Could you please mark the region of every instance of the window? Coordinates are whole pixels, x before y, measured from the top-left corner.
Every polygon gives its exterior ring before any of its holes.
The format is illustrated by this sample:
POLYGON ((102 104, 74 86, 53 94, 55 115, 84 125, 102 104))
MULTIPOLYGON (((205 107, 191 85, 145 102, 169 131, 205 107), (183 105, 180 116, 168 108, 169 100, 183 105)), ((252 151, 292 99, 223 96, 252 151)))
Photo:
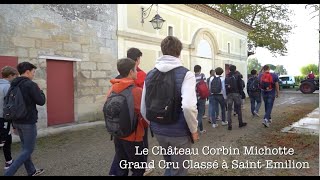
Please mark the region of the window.
POLYGON ((168 26, 168 34, 169 36, 173 36, 173 27, 172 26, 168 26))
POLYGON ((228 41, 228 54, 230 54, 230 43, 228 41))
POLYGON ((212 58, 212 54, 211 47, 207 40, 202 39, 201 41, 200 39, 200 41, 197 48, 197 56, 207 58, 212 58))

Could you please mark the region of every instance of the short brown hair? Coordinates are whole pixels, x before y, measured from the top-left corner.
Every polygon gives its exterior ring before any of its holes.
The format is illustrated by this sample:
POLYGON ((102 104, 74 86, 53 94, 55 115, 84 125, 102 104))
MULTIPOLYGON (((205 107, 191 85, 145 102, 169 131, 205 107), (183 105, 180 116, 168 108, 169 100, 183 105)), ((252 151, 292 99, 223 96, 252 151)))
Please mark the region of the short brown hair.
POLYGON ((8 78, 11 74, 12 76, 17 75, 19 74, 17 70, 15 68, 8 66, 6 66, 1 69, 1 73, 3 78, 8 78))
POLYGON ((217 67, 215 70, 215 71, 217 75, 221 75, 224 71, 221 67, 217 67))
POLYGON ((137 61, 138 58, 142 56, 142 52, 137 48, 131 48, 127 50, 127 57, 133 59, 131 60, 137 61))
POLYGON ((128 76, 128 75, 131 69, 132 70, 137 71, 134 69, 136 64, 135 61, 129 58, 121 58, 123 59, 119 59, 117 63, 117 68, 120 74, 123 78, 128 76))
POLYGON ((264 71, 266 71, 270 69, 271 68, 267 65, 264 65, 263 68, 264 71))
POLYGON ((170 55, 175 57, 179 57, 182 49, 182 45, 181 41, 177 38, 173 36, 167 36, 166 38, 162 40, 161 45, 161 50, 163 55, 170 55))

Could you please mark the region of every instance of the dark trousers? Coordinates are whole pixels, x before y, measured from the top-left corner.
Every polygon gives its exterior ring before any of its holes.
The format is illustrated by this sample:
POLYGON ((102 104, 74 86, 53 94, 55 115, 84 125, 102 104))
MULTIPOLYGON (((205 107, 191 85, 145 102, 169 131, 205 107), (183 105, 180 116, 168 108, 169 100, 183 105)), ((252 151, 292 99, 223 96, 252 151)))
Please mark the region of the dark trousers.
MULTIPOLYGON (((116 165, 116 171, 113 172, 112 175, 121 176, 128 176, 129 174, 129 169, 121 168, 120 164, 122 160, 126 160, 128 162, 145 162, 145 156, 139 155, 135 155, 136 150, 135 147, 138 146, 139 148, 139 152, 141 152, 143 147, 144 147, 143 142, 132 142, 123 140, 115 137, 114 140, 115 149, 115 153, 114 162, 120 162, 114 165, 115 167, 116 165)), ((132 176, 143 176, 145 169, 137 169, 133 168, 131 169, 132 173, 132 176)), ((108 173, 111 174, 111 172, 108 173)))
MULTIPOLYGON (((121 169, 119 167, 120 160, 115 158, 118 158, 115 156, 112 163, 109 173, 109 175, 117 175, 118 173, 121 169)), ((148 127, 144 129, 145 133, 143 139, 143 148, 148 148, 148 127)), ((148 162, 147 157, 148 159, 148 155, 144 155, 145 161, 146 162, 148 162)))
POLYGON ((8 161, 12 160, 11 152, 12 136, 13 135, 9 134, 10 128, 10 124, 9 122, 5 122, 3 118, 0 118, 0 125, 1 137, 1 141, 3 141, 5 142, 3 148, 2 147, 4 155, 6 161, 8 161))
POLYGON ((202 119, 204 114, 206 99, 200 99, 202 98, 198 99, 197 104, 198 114, 197 118, 198 122, 198 127, 201 132, 203 130, 203 126, 202 119))
MULTIPOLYGON (((143 148, 147 148, 148 150, 148 128, 150 127, 148 127, 144 129, 145 135, 144 133, 143 142, 143 148)), ((145 157, 145 161, 148 162, 148 155, 144 155, 145 157)))
POLYGON ((235 107, 241 107, 236 109, 236 112, 238 115, 239 126, 242 125, 243 122, 242 119, 241 100, 241 95, 238 93, 231 93, 227 95, 228 115, 227 113, 228 126, 231 127, 232 127, 232 120, 231 115, 233 104, 234 102, 235 107))

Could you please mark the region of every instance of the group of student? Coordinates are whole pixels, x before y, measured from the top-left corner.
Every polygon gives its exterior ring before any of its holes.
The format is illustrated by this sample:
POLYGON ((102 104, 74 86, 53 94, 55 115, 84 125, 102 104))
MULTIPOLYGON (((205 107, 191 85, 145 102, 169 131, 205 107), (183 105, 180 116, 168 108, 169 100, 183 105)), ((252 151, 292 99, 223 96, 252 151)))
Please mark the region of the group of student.
POLYGON ((22 62, 17 65, 17 69, 9 66, 6 66, 1 69, 2 79, 0 79, 0 130, 1 134, 0 139, 0 146, 3 150, 5 161, 5 171, 4 176, 13 176, 22 165, 24 165, 27 172, 28 176, 37 176, 43 173, 44 169, 36 168, 32 161, 31 156, 35 148, 37 133, 37 127, 36 125, 38 117, 38 112, 35 105, 43 106, 46 101, 45 95, 36 83, 32 81, 35 75, 36 66, 28 62, 22 62), (19 136, 21 143, 21 152, 14 160, 11 155, 12 133, 13 133, 19 136), (24 105, 17 108, 17 104, 24 105), (27 112, 22 116, 21 112, 27 112), (9 99, 13 100, 13 104, 9 99), (8 112, 4 110, 9 110, 8 112))
MULTIPOLYGON (((121 137, 114 133, 115 156, 108 175, 121 176, 125 176, 129 175, 129 169, 119 167, 119 163, 122 159, 128 162, 147 162, 147 156, 135 155, 137 146, 139 152, 144 148, 148 148, 147 132, 147 128, 150 127, 151 131, 156 138, 160 146, 165 149, 172 148, 189 148, 195 142, 199 140, 199 133, 205 133, 202 123, 202 119, 204 114, 206 100, 209 99, 209 117, 214 128, 218 126, 216 122, 216 113, 220 104, 222 119, 222 125, 227 125, 227 130, 232 130, 232 115, 233 105, 236 107, 235 112, 238 117, 239 128, 245 127, 247 123, 243 121, 241 107, 243 90, 244 86, 241 73, 236 70, 236 66, 230 65, 230 73, 226 74, 225 79, 222 75, 224 71, 220 66, 215 69, 215 74, 211 71, 211 75, 206 82, 210 93, 207 97, 203 97, 197 88, 198 84, 207 78, 201 72, 201 66, 196 65, 193 72, 183 67, 181 60, 179 59, 182 48, 182 44, 180 40, 173 36, 167 36, 161 43, 161 50, 163 55, 156 60, 155 68, 146 74, 138 67, 142 54, 140 50, 136 48, 129 49, 127 53, 128 57, 118 60, 117 67, 120 75, 116 78, 111 80, 112 86, 107 94, 106 104, 115 94, 119 94, 129 88, 133 96, 134 106, 128 108, 133 108, 138 121, 136 127, 129 136, 121 137), (172 89, 174 92, 174 105, 172 106, 172 101, 163 101, 160 99, 172 94, 172 89), (136 51, 136 56, 129 55, 131 51, 136 51), (168 88, 170 85, 174 84, 174 88, 168 88), (171 115, 166 109, 172 110, 171 115), (227 116, 226 118, 225 110, 227 106, 227 116), (218 86, 221 88, 211 87, 213 86, 218 86), (140 81, 140 85, 136 84, 140 81)), ((270 68, 266 64, 258 75, 256 70, 251 71, 252 77, 248 80, 247 89, 251 103, 251 112, 253 116, 259 116, 258 112, 261 104, 261 95, 265 103, 265 114, 262 122, 265 127, 269 127, 271 121, 271 113, 274 100, 279 94, 278 76, 269 72, 270 68), (253 82, 258 83, 257 87, 253 88, 253 82)), ((168 162, 181 163, 186 160, 191 159, 189 155, 174 155, 163 155, 164 160, 168 162)), ((170 167, 165 169, 164 175, 168 176, 187 175, 188 169, 170 167)), ((132 167, 131 170, 133 176, 143 176, 149 168, 138 168, 132 167)), ((106 125, 109 130, 113 127, 106 121, 106 125)), ((105 118, 108 119, 111 115, 105 112, 105 118)), ((119 119, 119 116, 117 116, 112 120, 119 119)))
MULTIPOLYGON (((241 95, 243 87, 242 75, 237 71, 234 65, 230 65, 230 71, 224 79, 222 75, 224 71, 221 67, 216 68, 211 77, 206 81, 210 91, 208 97, 202 98, 197 88, 200 81, 205 80, 205 76, 201 72, 201 66, 196 65, 193 72, 184 67, 179 59, 182 49, 182 42, 174 36, 167 36, 161 43, 161 50, 163 55, 156 60, 155 68, 146 74, 139 66, 142 54, 138 48, 130 48, 127 52, 127 57, 117 60, 117 69, 120 75, 110 80, 112 85, 108 93, 105 106, 110 106, 109 112, 104 111, 107 129, 111 132, 113 127, 119 130, 112 133, 115 150, 115 155, 108 175, 123 176, 129 175, 129 168, 120 168, 120 161, 125 160, 129 162, 148 162, 147 155, 136 155, 137 147, 139 152, 148 147, 148 127, 162 148, 167 149, 174 147, 179 149, 192 147, 192 143, 199 141, 199 133, 205 133, 202 123, 206 99, 209 98, 209 114, 213 128, 218 126, 216 122, 216 113, 220 104, 222 119, 222 125, 228 125, 228 130, 232 130, 232 121, 231 114, 235 104, 240 129, 248 124, 242 120, 241 95), (119 129, 124 124, 110 125, 111 121, 121 119, 125 113, 129 114, 125 118, 130 119, 128 128, 133 130, 121 136, 116 133, 123 133, 127 129, 119 129), (121 98, 125 100, 127 106, 121 106, 119 112, 112 111, 120 102, 121 98), (225 111, 226 105, 228 113, 226 118, 225 111), (131 119, 136 120, 131 124, 131 119)), ((44 93, 32 79, 34 78, 36 66, 28 62, 23 62, 17 65, 17 70, 11 67, 4 67, 1 72, 3 77, 0 81, 0 111, 3 107, 3 99, 13 87, 19 86, 23 96, 28 112, 25 118, 12 121, 6 121, 1 110, 0 113, 1 145, 3 149, 6 161, 5 168, 5 176, 13 175, 24 163, 28 176, 35 176, 43 173, 44 169, 36 169, 31 159, 31 155, 35 147, 37 132, 36 124, 38 119, 36 105, 44 105, 46 100, 44 93), (22 150, 15 160, 11 157, 11 145, 12 139, 10 127, 11 122, 13 130, 20 137, 22 150)), ((256 70, 251 71, 252 76, 248 81, 247 88, 251 103, 251 111, 253 116, 259 116, 258 113, 262 96, 265 103, 265 113, 263 123, 265 127, 269 127, 274 98, 279 96, 279 87, 277 75, 269 73, 270 67, 264 66, 258 77, 256 70), (258 89, 251 88, 253 82, 260 84, 258 89)), ((182 167, 178 168, 169 167, 165 169, 164 175, 168 176, 187 175, 188 169, 182 167)), ((190 159, 190 155, 174 155, 163 155, 164 161, 179 163, 190 159)), ((132 176, 142 176, 151 171, 146 168, 138 168, 132 167, 132 176)))

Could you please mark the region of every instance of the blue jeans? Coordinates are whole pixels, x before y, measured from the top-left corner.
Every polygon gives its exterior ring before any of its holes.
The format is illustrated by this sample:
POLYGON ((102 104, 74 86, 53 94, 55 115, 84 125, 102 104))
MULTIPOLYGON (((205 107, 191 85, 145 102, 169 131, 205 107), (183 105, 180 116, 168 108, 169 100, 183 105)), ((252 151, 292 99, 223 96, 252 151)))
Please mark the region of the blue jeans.
POLYGON ((21 142, 22 151, 20 153, 12 164, 9 169, 5 171, 5 176, 13 176, 20 167, 24 164, 26 170, 28 175, 31 176, 36 170, 36 169, 31 159, 31 155, 33 152, 35 147, 37 134, 37 129, 36 124, 18 124, 14 123, 14 126, 17 130, 18 131, 21 142))
POLYGON ((265 107, 265 112, 264 119, 269 119, 267 120, 271 119, 271 113, 272 111, 275 98, 275 95, 269 92, 262 92, 262 96, 264 101, 265 107))
POLYGON ((250 96, 251 107, 251 111, 252 115, 256 115, 254 113, 254 111, 258 113, 261 105, 261 93, 259 92, 252 92, 254 93, 250 93, 249 98, 250 96))
POLYGON ((205 109, 205 105, 206 99, 200 99, 202 98, 198 99, 197 103, 198 115, 197 114, 198 126, 199 130, 202 131, 203 129, 202 119, 204 114, 205 109))
POLYGON ((213 96, 214 95, 210 95, 209 98, 209 116, 211 120, 212 123, 215 124, 216 124, 216 112, 214 107, 213 96))
POLYGON ((226 117, 225 113, 226 114, 224 110, 225 110, 225 100, 222 94, 220 95, 213 95, 213 99, 214 109, 215 112, 219 111, 219 105, 220 103, 220 107, 222 110, 222 121, 225 122, 226 122, 226 117))
MULTIPOLYGON (((212 115, 211 110, 214 109, 216 110, 214 116, 214 117, 218 117, 219 115, 219 108, 213 108, 213 103, 210 103, 210 97, 213 97, 213 95, 211 95, 208 97, 209 101, 208 114, 208 115, 211 122, 212 122, 212 118, 211 117, 212 115)), ((211 100, 212 102, 212 99, 211 100)))

